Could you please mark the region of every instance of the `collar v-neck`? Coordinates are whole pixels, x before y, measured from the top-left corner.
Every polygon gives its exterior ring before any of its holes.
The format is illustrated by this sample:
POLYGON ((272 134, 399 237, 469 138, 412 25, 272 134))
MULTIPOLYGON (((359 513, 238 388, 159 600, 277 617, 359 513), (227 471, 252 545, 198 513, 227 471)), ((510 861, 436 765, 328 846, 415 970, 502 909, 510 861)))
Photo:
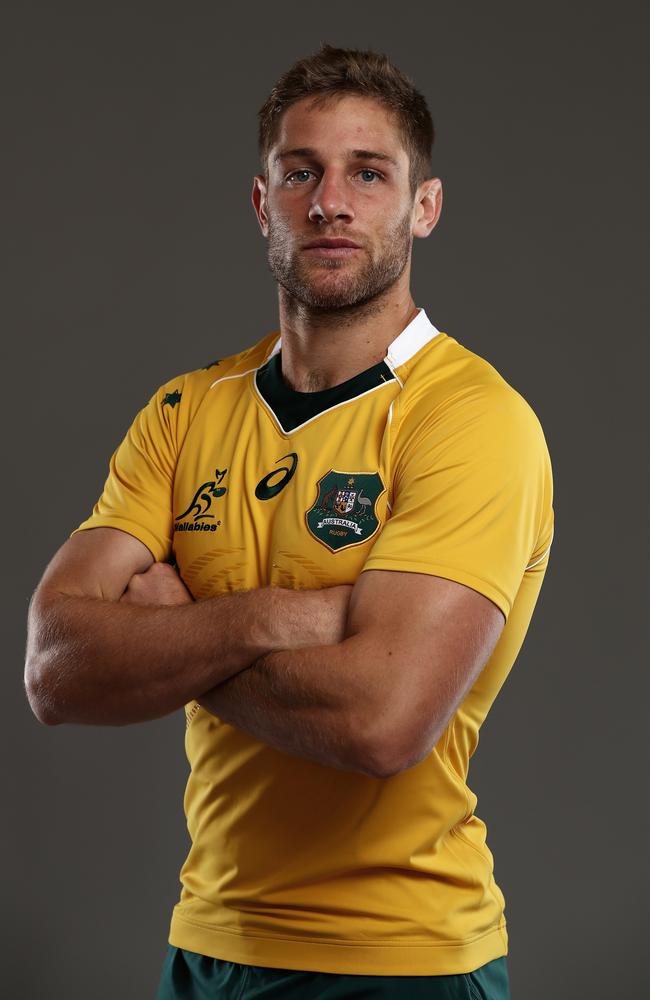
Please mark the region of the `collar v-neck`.
POLYGON ((283 379, 281 357, 281 337, 277 340, 269 357, 255 372, 255 384, 259 393, 285 432, 291 432, 326 411, 360 396, 396 379, 395 369, 407 360, 439 332, 429 321, 423 309, 419 309, 418 313, 389 346, 385 358, 369 368, 334 386, 310 392, 300 392, 290 387, 283 379))

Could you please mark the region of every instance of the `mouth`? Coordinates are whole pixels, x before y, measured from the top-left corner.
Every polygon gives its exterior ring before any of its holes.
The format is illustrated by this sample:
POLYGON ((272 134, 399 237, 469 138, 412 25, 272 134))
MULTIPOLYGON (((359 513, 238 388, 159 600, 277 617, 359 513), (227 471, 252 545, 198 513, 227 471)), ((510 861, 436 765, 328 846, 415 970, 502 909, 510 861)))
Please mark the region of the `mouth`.
POLYGON ((351 256, 360 251, 361 247, 352 241, 342 238, 321 238, 304 245, 303 249, 307 254, 328 257, 346 257, 351 256))

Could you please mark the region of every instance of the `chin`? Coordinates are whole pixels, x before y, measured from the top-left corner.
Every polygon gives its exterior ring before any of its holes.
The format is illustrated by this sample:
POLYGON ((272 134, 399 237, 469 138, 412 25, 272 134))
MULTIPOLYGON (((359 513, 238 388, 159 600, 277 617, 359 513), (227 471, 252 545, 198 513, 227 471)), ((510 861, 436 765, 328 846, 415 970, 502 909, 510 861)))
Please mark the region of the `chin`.
POLYGON ((374 296, 367 297, 359 294, 348 294, 342 292, 319 293, 315 293, 298 296, 303 303, 312 309, 324 312, 348 309, 364 305, 366 301, 374 296))

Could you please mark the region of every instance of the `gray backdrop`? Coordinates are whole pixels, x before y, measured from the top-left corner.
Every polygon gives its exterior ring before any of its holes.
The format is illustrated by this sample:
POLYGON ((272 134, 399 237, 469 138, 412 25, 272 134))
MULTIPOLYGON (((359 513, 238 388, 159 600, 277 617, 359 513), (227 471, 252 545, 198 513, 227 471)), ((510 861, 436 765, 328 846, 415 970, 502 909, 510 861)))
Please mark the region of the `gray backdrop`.
POLYGON ((228 8, 208 3, 14 3, 5 7, 2 32, 3 379, 7 475, 3 492, 4 775, 2 981, 7 998, 153 998, 188 842, 181 805, 187 772, 182 711, 155 722, 127 727, 40 726, 22 690, 24 635, 28 599, 51 555, 89 512, 104 483, 108 458, 137 411, 164 380, 255 342, 278 323, 276 293, 249 198, 256 161, 256 112, 280 72, 324 42, 386 51, 428 97, 438 132, 434 160, 445 194, 442 220, 428 241, 415 241, 414 296, 436 325, 490 361, 527 399, 542 421, 554 465, 556 534, 546 580, 523 650, 484 727, 470 773, 507 903, 513 997, 522 1000, 637 996, 646 952, 647 819, 642 661, 641 591, 647 561, 645 436, 640 431, 646 391, 646 307, 642 310, 641 263, 647 244, 647 110, 643 90, 648 18, 642 5, 410 4, 323 4, 228 8))

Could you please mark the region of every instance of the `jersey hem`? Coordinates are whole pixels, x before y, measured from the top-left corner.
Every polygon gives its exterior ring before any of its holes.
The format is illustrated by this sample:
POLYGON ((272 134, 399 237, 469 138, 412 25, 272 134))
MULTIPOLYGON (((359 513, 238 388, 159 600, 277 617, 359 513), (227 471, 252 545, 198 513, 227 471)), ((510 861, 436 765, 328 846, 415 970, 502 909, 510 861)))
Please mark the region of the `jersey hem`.
POLYGON ((447 975, 468 973, 492 960, 508 955, 508 941, 505 921, 476 938, 453 942, 430 941, 396 944, 362 941, 338 942, 253 936, 190 920, 174 910, 168 941, 173 946, 222 960, 242 964, 284 969, 342 974, 379 975, 447 975))
POLYGON ((158 538, 141 525, 125 519, 109 515, 92 515, 87 520, 83 522, 71 533, 70 537, 80 531, 98 527, 112 527, 123 531, 138 539, 148 548, 156 561, 165 561, 168 554, 167 548, 163 546, 158 538))
POLYGON ((480 593, 492 601, 502 612, 507 621, 511 608, 511 604, 504 594, 483 580, 462 570, 430 562, 422 563, 415 561, 407 561, 398 557, 394 561, 385 556, 374 557, 371 553, 363 567, 362 572, 371 569, 384 569, 411 572, 425 573, 429 575, 438 576, 463 584, 480 593))

